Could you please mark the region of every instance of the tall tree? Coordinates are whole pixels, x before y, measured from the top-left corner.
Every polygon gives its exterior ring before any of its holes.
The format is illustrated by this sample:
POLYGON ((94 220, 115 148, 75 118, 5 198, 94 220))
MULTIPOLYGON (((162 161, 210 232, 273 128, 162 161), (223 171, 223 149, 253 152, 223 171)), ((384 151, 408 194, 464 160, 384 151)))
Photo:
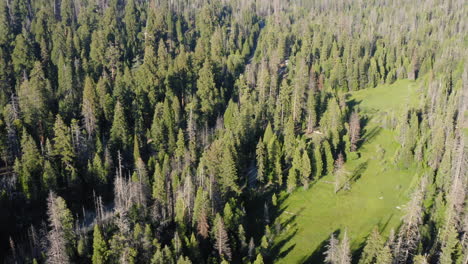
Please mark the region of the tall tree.
POLYGON ((257 169, 257 181, 262 182, 264 181, 265 173, 266 173, 265 168, 266 157, 264 156, 266 155, 265 150, 265 146, 262 140, 263 139, 260 139, 258 144, 257 145, 256 151, 257 169))
POLYGON ((308 187, 311 174, 311 163, 310 159, 306 150, 305 149, 302 156, 301 175, 301 182, 305 189, 309 188, 308 187))
POLYGON ((93 243, 93 248, 92 263, 95 264, 100 264, 107 263, 108 250, 106 241, 105 240, 102 235, 100 228, 98 224, 96 224, 95 226, 94 224, 93 243))
POLYGON ((206 120, 210 120, 215 113, 219 102, 220 96, 219 92, 215 84, 213 70, 213 68, 209 59, 206 59, 198 75, 197 86, 197 95, 200 100, 200 110, 203 114, 206 120))
POLYGON ((67 178, 66 181, 68 183, 75 180, 74 177, 75 168, 74 167, 74 160, 76 156, 74 147, 73 149, 72 139, 69 127, 64 123, 60 115, 57 115, 56 120, 54 126, 54 155, 60 157, 61 162, 66 171, 72 175, 71 179, 67 178))
POLYGON ((357 145, 360 139, 360 119, 358 113, 355 111, 353 111, 350 118, 349 125, 349 131, 350 142, 351 144, 350 151, 353 152, 357 150, 357 145))
POLYGON ((70 259, 70 254, 73 250, 72 246, 74 242, 73 222, 73 218, 71 213, 67 207, 65 202, 61 197, 57 196, 51 191, 47 200, 48 206, 48 210, 47 212, 49 220, 50 230, 47 237, 49 244, 46 255, 48 263, 56 264, 69 263, 70 259))
POLYGON ((214 221, 215 225, 214 226, 214 230, 215 248, 220 258, 227 258, 229 261, 231 258, 231 249, 229 243, 229 238, 225 228, 224 223, 221 216, 217 214, 214 221))
POLYGON ((83 92, 82 113, 84 118, 84 122, 85 128, 89 136, 92 136, 96 128, 98 119, 97 120, 98 101, 96 92, 93 81, 88 75, 85 80, 83 92))
POLYGON ((128 150, 129 142, 129 135, 124 110, 120 102, 118 100, 114 110, 114 116, 112 126, 110 132, 110 138, 111 142, 115 149, 120 150, 128 150))
POLYGON ((35 198, 37 197, 39 191, 41 180, 37 177, 41 175, 42 165, 42 158, 32 137, 23 129, 23 134, 21 142, 21 146, 22 152, 21 161, 17 160, 15 163, 15 170, 19 175, 21 186, 24 193, 28 199, 35 198))

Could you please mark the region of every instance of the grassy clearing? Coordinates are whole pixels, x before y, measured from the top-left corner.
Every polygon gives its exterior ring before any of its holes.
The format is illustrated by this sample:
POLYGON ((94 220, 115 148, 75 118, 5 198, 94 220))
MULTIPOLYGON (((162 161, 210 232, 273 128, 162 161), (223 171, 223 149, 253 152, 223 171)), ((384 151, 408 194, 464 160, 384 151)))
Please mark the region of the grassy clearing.
POLYGON ((355 179, 349 191, 344 191, 334 194, 332 181, 334 176, 328 175, 320 179, 307 190, 299 189, 287 197, 283 194, 284 201, 280 205, 280 214, 279 219, 284 227, 281 235, 276 238, 273 250, 278 263, 322 263, 324 248, 326 241, 333 232, 341 233, 340 237, 346 229, 352 242, 351 246, 353 250, 359 249, 372 229, 376 226, 386 235, 399 224, 412 187, 417 181, 418 170, 415 166, 403 170, 393 164, 392 160, 399 145, 396 140, 396 132, 380 127, 386 115, 393 114, 398 115, 408 106, 416 106, 418 102, 417 93, 418 83, 406 80, 402 80, 390 85, 383 85, 373 89, 364 90, 353 93, 349 99, 351 103, 358 104, 362 113, 368 115, 369 119, 365 128, 364 142, 360 149, 360 158, 346 163, 345 167, 355 179), (378 153, 379 148, 386 150, 382 155, 378 153))

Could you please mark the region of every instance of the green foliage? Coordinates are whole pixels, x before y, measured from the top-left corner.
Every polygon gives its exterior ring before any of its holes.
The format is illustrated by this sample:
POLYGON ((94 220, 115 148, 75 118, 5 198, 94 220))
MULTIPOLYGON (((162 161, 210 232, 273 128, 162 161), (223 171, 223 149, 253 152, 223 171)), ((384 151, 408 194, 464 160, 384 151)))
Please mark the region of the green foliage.
POLYGON ((93 240, 93 249, 92 262, 93 264, 97 264, 106 263, 108 258, 108 247, 99 227, 99 225, 95 225, 94 227, 93 240))
POLYGON ((114 112, 114 116, 112 124, 112 127, 110 131, 110 139, 112 144, 116 150, 122 150, 124 151, 128 149, 129 143, 129 136, 126 119, 125 117, 124 110, 120 102, 117 102, 115 106, 114 112))
MULTIPOLYGON (((54 155, 59 157, 64 168, 69 174, 73 174, 75 169, 73 163, 76 156, 74 148, 73 148, 70 130, 63 121, 60 115, 57 115, 56 120, 54 126, 54 155)), ((72 178, 67 181, 73 181, 76 180, 72 178)))
POLYGON ((213 68, 209 59, 206 59, 203 65, 198 74, 197 87, 197 95, 200 100, 200 110, 204 116, 206 120, 210 120, 216 112, 219 103, 220 97, 219 91, 215 84, 213 72, 213 68))
POLYGON ((23 74, 25 70, 26 75, 32 67, 34 61, 33 52, 30 44, 27 38, 22 34, 17 35, 13 45, 14 47, 13 51, 11 55, 13 68, 16 76, 20 78, 23 74))

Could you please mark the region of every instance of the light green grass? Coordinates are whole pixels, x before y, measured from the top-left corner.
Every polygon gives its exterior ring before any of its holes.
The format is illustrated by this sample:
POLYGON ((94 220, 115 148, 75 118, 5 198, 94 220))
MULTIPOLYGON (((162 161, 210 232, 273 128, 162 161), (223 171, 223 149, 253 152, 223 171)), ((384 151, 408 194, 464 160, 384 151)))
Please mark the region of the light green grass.
POLYGON ((404 213, 405 204, 408 200, 411 189, 417 182, 418 169, 414 166, 407 169, 400 169, 393 162, 394 155, 399 146, 396 140, 396 133, 388 129, 381 128, 380 124, 385 115, 391 112, 398 114, 408 106, 416 106, 418 102, 417 95, 417 82, 403 80, 390 85, 383 85, 373 89, 364 90, 353 93, 349 100, 360 101, 359 106, 362 112, 370 117, 364 137, 367 138, 360 150, 361 155, 359 159, 347 162, 345 167, 352 175, 357 173, 357 168, 361 168, 361 176, 351 186, 351 190, 334 194, 333 179, 333 175, 328 175, 319 180, 307 190, 299 189, 286 198, 280 206, 281 214, 279 218, 280 222, 285 225, 281 234, 275 239, 275 247, 278 253, 276 263, 320 263, 322 256, 323 245, 333 232, 339 231, 341 236, 346 229, 351 240, 351 246, 353 250, 359 249, 372 229, 377 226, 384 235, 388 235, 392 228, 397 228, 404 213), (376 151, 379 146, 385 150, 384 156, 380 157, 376 151))

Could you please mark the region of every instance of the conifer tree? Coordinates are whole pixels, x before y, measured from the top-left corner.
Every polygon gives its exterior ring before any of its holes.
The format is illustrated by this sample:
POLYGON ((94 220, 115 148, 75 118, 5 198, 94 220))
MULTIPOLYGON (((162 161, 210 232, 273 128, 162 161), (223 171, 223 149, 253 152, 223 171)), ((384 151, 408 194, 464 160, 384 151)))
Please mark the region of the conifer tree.
MULTIPOLYGON (((71 135, 70 130, 67 126, 63 121, 60 115, 57 115, 56 120, 54 126, 54 155, 60 157, 61 162, 67 172, 72 174, 75 170, 74 165, 74 160, 76 156, 75 151, 73 147, 71 135)), ((72 178, 71 181, 76 180, 72 178)))
POLYGON ((40 181, 37 175, 40 175, 42 168, 42 158, 32 137, 23 129, 23 134, 21 142, 22 149, 22 153, 21 162, 18 158, 15 163, 15 172, 19 174, 20 181, 22 189, 24 193, 28 199, 36 198, 38 194, 39 190, 39 185, 40 181))
POLYGON ((289 170, 288 176, 287 179, 287 191, 290 193, 296 188, 297 184, 297 171, 295 167, 291 167, 289 170))
POLYGON ((215 224, 213 229, 215 242, 215 248, 220 258, 225 258, 229 260, 231 259, 231 249, 229 243, 229 238, 225 228, 224 223, 221 216, 217 214, 214 221, 215 224))
POLYGON ((263 139, 260 139, 258 144, 257 145, 256 151, 257 169, 257 181, 262 182, 264 181, 265 173, 266 173, 265 168, 265 158, 266 160, 265 153, 265 146, 262 140, 263 139))
POLYGON ((10 19, 8 10, 7 3, 2 1, 0 4, 0 47, 8 47, 10 44, 12 36, 10 26, 10 19))
POLYGON ((307 151, 304 151, 302 156, 301 175, 301 182, 305 189, 309 188, 308 187, 311 174, 311 164, 307 151))
POLYGON ((256 260, 255 260, 254 264, 264 264, 263 258, 261 253, 260 252, 257 256, 256 260))
POLYGON ((94 225, 93 242, 93 248, 92 263, 95 264, 99 264, 106 263, 107 261, 108 252, 107 244, 101 232, 99 225, 94 225))
POLYGON ((314 151, 314 162, 315 166, 314 171, 315 179, 319 179, 322 176, 323 172, 323 164, 321 148, 320 146, 315 146, 314 151))
POLYGON ((89 136, 92 136, 96 128, 97 124, 97 114, 98 104, 97 95, 94 87, 94 83, 90 77, 86 77, 84 85, 83 94, 82 110, 82 114, 84 118, 84 122, 85 128, 89 136))
POLYGON ((374 263, 385 264, 389 264, 393 263, 393 258, 391 250, 389 246, 387 244, 379 253, 376 258, 376 262, 374 263))
POLYGON ((240 193, 240 189, 237 183, 238 179, 237 170, 235 162, 232 154, 228 147, 225 148, 221 163, 221 173, 219 179, 220 186, 222 193, 226 193, 230 191, 237 193, 240 193))
POLYGON ((55 191, 57 187, 57 174, 50 161, 49 160, 45 160, 43 167, 42 182, 42 187, 43 185, 45 191, 55 191))
POLYGON ((198 75, 197 86, 197 95, 200 100, 200 110, 203 114, 206 120, 210 120, 210 118, 214 115, 217 108, 219 97, 219 92, 215 84, 213 70, 211 63, 208 58, 206 59, 198 75))
POLYGON ((45 123, 47 116, 49 99, 52 92, 50 82, 46 79, 40 62, 35 62, 30 75, 30 79, 25 79, 21 85, 18 93, 19 99, 20 107, 24 115, 24 119, 25 123, 33 127, 39 126, 43 131, 48 123, 45 123))
POLYGON ((351 146, 350 150, 352 152, 356 151, 358 142, 359 142, 360 138, 360 119, 358 114, 356 111, 352 111, 354 112, 351 114, 349 125, 349 134, 351 146))
POLYGON ((334 170, 334 160, 331 147, 328 141, 324 141, 323 144, 323 148, 325 153, 326 169, 327 174, 332 174, 334 170))
POLYGON ((70 254, 73 250, 72 245, 74 244, 73 217, 65 202, 62 197, 56 196, 54 192, 50 192, 47 202, 48 204, 48 211, 47 211, 49 222, 51 229, 48 234, 47 239, 48 237, 49 246, 47 250, 47 262, 55 264, 68 263, 70 254))
POLYGON ((165 204, 166 198, 166 187, 165 176, 159 164, 160 163, 156 163, 154 171, 153 186, 153 190, 152 194, 153 198, 154 199, 159 203, 163 205, 165 204))
POLYGON ((128 137, 128 131, 127 124, 123 108, 119 101, 115 104, 114 116, 112 126, 110 132, 110 138, 111 142, 115 148, 115 149, 120 150, 127 150, 129 142, 128 137))
POLYGON ((24 70, 26 74, 28 74, 33 65, 34 60, 33 53, 31 46, 27 38, 22 34, 18 34, 14 42, 14 48, 12 54, 11 53, 13 67, 16 77, 20 79, 23 77, 24 70))
POLYGON ((374 228, 370 236, 367 238, 366 245, 363 250, 362 254, 359 261, 359 264, 368 264, 375 263, 376 260, 381 252, 384 248, 383 240, 382 239, 379 233, 377 228, 374 228))

